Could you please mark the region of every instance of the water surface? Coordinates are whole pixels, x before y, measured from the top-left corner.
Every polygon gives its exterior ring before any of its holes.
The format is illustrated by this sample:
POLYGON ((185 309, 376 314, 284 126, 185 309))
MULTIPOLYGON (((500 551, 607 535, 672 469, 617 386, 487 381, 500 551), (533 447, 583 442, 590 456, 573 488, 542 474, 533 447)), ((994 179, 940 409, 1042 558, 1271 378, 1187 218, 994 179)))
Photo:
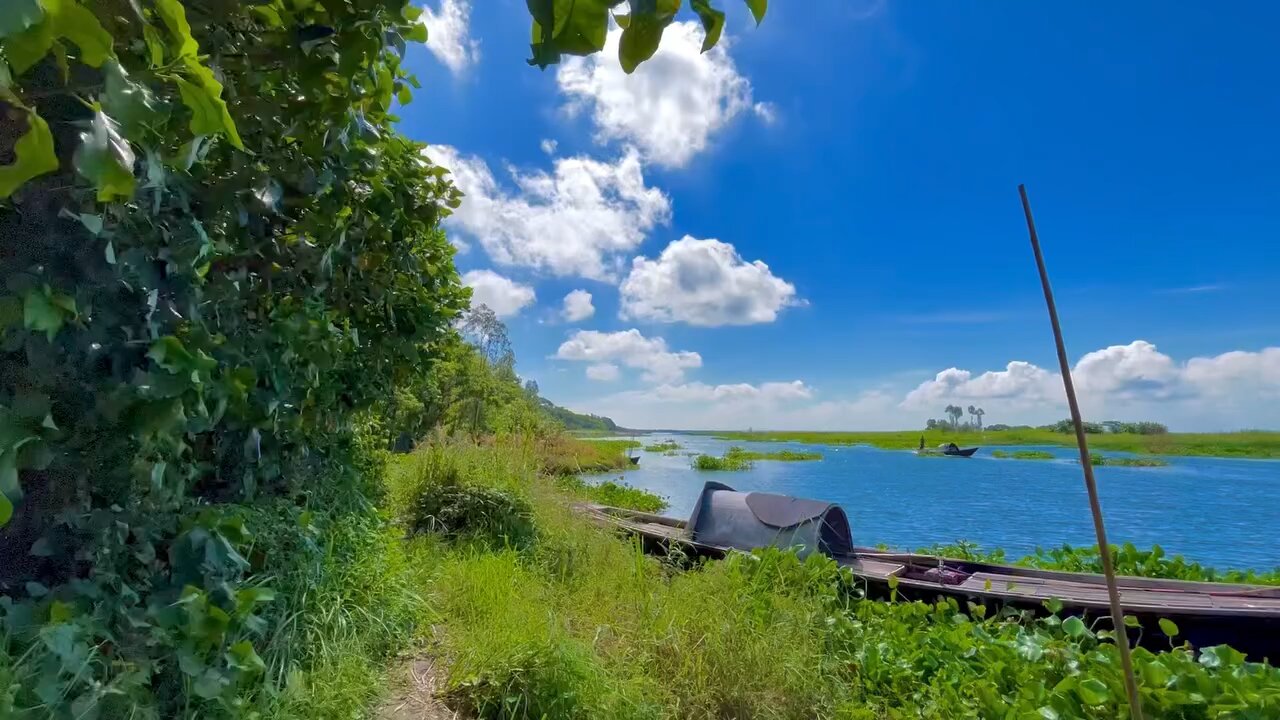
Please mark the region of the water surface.
MULTIPOLYGON (((705 436, 661 434, 641 437, 646 445, 672 439, 683 446, 676 457, 641 451, 640 467, 625 474, 626 483, 664 495, 671 505, 666 514, 687 517, 706 479, 715 479, 741 490, 764 491, 829 500, 842 505, 850 517, 855 543, 909 549, 964 539, 988 548, 1002 548, 1015 559, 1042 547, 1096 544, 1088 504, 1074 447, 1017 447, 1051 451, 1060 459, 1031 461, 992 458, 986 446, 974 458, 917 457, 912 452, 857 446, 830 446, 799 443, 725 441, 705 436), (824 454, 823 461, 801 462, 762 461, 743 472, 701 472, 691 469, 689 452, 721 455, 732 444, 756 450, 815 450, 824 454)), ((1166 457, 1169 467, 1149 468, 1100 467, 1095 470, 1110 542, 1130 542, 1143 549, 1159 543, 1166 551, 1216 568, 1280 568, 1280 461, 1182 457, 1166 457)))

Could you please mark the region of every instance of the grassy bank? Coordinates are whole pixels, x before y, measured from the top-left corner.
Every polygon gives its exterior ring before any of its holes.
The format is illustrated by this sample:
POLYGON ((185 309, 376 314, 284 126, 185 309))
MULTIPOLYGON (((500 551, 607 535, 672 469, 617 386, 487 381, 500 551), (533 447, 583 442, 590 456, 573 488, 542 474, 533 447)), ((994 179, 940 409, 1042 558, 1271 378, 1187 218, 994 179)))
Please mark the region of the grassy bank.
MULTIPOLYGON (((987 445, 1052 445, 1075 446, 1074 435, 1038 429, 1012 429, 999 431, 973 432, 905 431, 863 432, 820 432, 798 431, 724 432, 709 433, 719 438, 735 441, 792 441, 813 444, 848 445, 862 444, 889 449, 914 449, 918 447, 921 434, 925 436, 927 448, 950 441, 962 446, 987 445)), ((1088 439, 1091 449, 1161 455, 1280 459, 1280 432, 1248 432, 1203 434, 1191 433, 1170 433, 1161 435, 1111 434, 1091 434, 1088 439)))
POLYGON ((694 457, 691 464, 693 469, 703 471, 736 471, 747 470, 752 467, 752 462, 748 459, 731 455, 717 456, 702 454, 694 457))
MULTIPOLYGON (((1047 717, 1114 718, 1124 715, 1117 654, 1109 640, 1078 621, 964 614, 954 602, 938 604, 862 601, 847 574, 819 555, 800 562, 794 555, 771 550, 678 570, 642 553, 633 542, 592 526, 573 513, 570 505, 582 488, 542 476, 535 448, 454 445, 426 448, 400 461, 389 475, 389 511, 404 527, 416 526, 422 498, 462 484, 478 494, 501 493, 505 518, 480 508, 448 532, 411 536, 398 550, 408 558, 422 623, 413 634, 443 670, 443 698, 451 707, 482 718, 766 718, 1047 717)), ((1134 651, 1146 709, 1150 717, 1210 717, 1229 707, 1233 717, 1263 717, 1277 710, 1280 673, 1268 666, 1249 664, 1228 648, 1209 648, 1202 657, 1175 646, 1168 652, 1134 651)))

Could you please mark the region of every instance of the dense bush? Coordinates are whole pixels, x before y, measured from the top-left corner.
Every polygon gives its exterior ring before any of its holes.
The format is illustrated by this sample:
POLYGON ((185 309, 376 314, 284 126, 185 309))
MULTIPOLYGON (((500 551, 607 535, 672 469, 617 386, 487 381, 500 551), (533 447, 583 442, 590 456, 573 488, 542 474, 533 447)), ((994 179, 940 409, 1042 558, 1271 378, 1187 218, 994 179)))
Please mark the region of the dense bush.
POLYGON ((512 492, 481 486, 461 484, 447 484, 424 489, 414 507, 409 527, 416 532, 437 534, 448 538, 472 540, 496 548, 507 546, 519 549, 530 545, 537 535, 532 519, 532 511, 527 501, 512 492))
POLYGON ((746 458, 730 454, 720 457, 704 454, 695 456, 691 464, 695 470, 708 471, 737 471, 751 469, 752 461, 746 458))

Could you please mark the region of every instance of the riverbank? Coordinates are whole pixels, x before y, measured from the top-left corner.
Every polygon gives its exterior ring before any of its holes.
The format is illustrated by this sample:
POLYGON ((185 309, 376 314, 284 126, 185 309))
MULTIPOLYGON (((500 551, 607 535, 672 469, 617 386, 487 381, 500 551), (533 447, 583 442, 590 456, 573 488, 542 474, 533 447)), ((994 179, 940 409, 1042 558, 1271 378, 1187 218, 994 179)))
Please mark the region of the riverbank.
MULTIPOLYGON (((543 449, 561 443, 440 441, 392 460, 385 473, 385 493, 378 512, 384 524, 350 560, 350 586, 340 586, 342 623, 328 623, 310 640, 328 649, 321 663, 296 674, 287 687, 287 717, 364 717, 386 697, 423 692, 439 707, 468 718, 725 718, 1050 717, 1113 718, 1123 714, 1123 692, 1115 648, 1106 637, 1078 623, 965 613, 954 602, 937 605, 862 600, 847 575, 826 558, 768 551, 682 568, 643 554, 634 542, 591 525, 573 512, 571 503, 594 492, 589 485, 548 474, 543 449), (404 667, 431 667, 427 690, 399 687, 404 667)), ((1210 650, 1203 661, 1172 639, 1169 653, 1134 652, 1148 716, 1199 716, 1224 703, 1261 716, 1275 710, 1280 671, 1248 663, 1227 648, 1210 650)), ((634 489, 614 502, 661 507, 661 499, 634 489)))
MULTIPOLYGON (((863 444, 886 449, 915 449, 923 434, 927 448, 951 441, 961 446, 1075 445, 1074 435, 1034 429, 981 432, 898 431, 849 432, 781 431, 727 432, 708 432, 698 433, 733 441, 786 441, 810 444, 843 445, 863 444)), ((1251 431, 1234 433, 1171 433, 1156 435, 1109 433, 1088 435, 1090 449, 1155 455, 1272 459, 1280 459, 1280 432, 1251 431)))

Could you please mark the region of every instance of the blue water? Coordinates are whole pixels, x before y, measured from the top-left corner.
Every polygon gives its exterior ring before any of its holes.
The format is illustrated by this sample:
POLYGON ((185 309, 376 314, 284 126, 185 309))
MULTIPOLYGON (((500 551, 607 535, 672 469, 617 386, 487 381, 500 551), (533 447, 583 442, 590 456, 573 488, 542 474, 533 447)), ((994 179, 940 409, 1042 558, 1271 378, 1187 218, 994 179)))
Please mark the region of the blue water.
MULTIPOLYGON (((1088 502, 1074 448, 1019 447, 1053 452, 1060 460, 1028 461, 992 458, 986 446, 972 459, 919 457, 910 452, 855 446, 828 446, 797 443, 729 442, 703 436, 664 434, 643 437, 646 445, 671 438, 683 446, 676 457, 643 451, 639 467, 624 474, 628 484, 664 495, 671 505, 666 514, 687 517, 706 479, 715 479, 741 490, 765 491, 828 500, 842 505, 849 516, 856 544, 909 549, 964 539, 988 549, 1002 548, 1015 559, 1040 547, 1096 544, 1088 502), (789 462, 764 461, 743 472, 700 472, 692 469, 686 451, 720 455, 732 444, 760 450, 815 450, 824 454, 823 461, 789 462)), ((1169 457, 1170 466, 1157 468, 1100 467, 1095 470, 1109 539, 1114 545, 1128 541, 1143 549, 1159 543, 1167 551, 1215 568, 1280 568, 1280 461, 1169 457)))

